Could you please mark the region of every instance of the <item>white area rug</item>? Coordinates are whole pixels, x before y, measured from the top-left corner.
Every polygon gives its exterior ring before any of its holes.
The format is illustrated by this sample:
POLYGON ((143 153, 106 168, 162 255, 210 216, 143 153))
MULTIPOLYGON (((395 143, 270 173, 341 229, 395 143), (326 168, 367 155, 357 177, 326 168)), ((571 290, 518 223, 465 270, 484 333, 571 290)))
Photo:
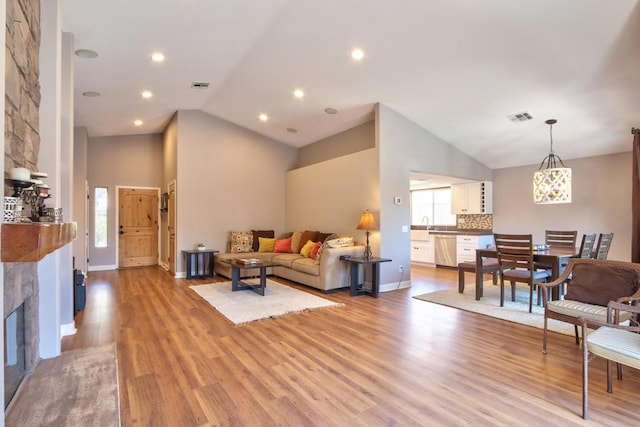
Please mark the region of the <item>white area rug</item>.
MULTIPOLYGON (((511 302, 511 286, 505 283, 505 296, 504 307, 500 307, 500 288, 489 281, 484 283, 483 296, 479 301, 475 301, 475 286, 466 284, 464 293, 460 294, 457 288, 414 296, 414 298, 481 314, 542 329, 544 321, 544 310, 542 306, 537 306, 536 290, 534 292, 532 313, 528 312, 529 289, 517 284, 516 295, 516 302, 511 302)), ((574 335, 574 328, 573 324, 548 319, 548 330, 568 335, 574 335)))
MULTIPOLYGON (((264 297, 250 290, 231 292, 231 281, 189 286, 197 293, 236 325, 247 323, 262 319, 283 316, 320 308, 340 306, 341 304, 280 284, 268 278, 264 297)), ((250 283, 258 283, 258 279, 246 280, 250 283)))

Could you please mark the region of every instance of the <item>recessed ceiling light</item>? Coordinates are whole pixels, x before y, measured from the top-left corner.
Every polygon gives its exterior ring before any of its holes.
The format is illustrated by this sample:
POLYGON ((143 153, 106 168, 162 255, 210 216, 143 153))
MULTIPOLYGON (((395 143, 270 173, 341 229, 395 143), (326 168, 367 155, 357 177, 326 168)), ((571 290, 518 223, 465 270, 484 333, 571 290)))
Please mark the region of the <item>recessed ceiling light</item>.
POLYGON ((324 111, 325 113, 333 115, 333 114, 337 114, 337 110, 336 109, 331 107, 328 107, 324 109, 324 111))
POLYGON ((137 120, 134 120, 134 125, 137 126, 141 126, 143 123, 143 121, 139 119, 135 119, 137 120))
POLYGON ((90 59, 98 57, 98 53, 92 50, 86 49, 78 49, 75 51, 75 55, 81 58, 90 59))
POLYGON ((143 98, 151 98, 153 95, 151 91, 143 91, 141 94, 143 98))
POLYGON ((297 98, 303 98, 305 94, 303 90, 301 89, 296 89, 294 92, 294 96, 297 98))
POLYGON ((362 49, 357 48, 351 51, 351 57, 355 60, 359 60, 363 59, 364 55, 364 53, 362 49))
POLYGON ((101 94, 99 92, 95 91, 87 91, 82 93, 82 95, 86 97, 99 97, 101 94))
POLYGON ((287 128, 287 130, 286 128, 287 132, 293 133, 297 133, 298 131, 297 129, 293 128, 287 128))
POLYGON ((165 59, 165 55, 159 52, 154 52, 153 54, 152 52, 151 59, 155 62, 163 62, 165 59))
POLYGON ((269 121, 268 120, 269 118, 267 114, 263 113, 262 112, 259 116, 259 120, 263 122, 269 121))

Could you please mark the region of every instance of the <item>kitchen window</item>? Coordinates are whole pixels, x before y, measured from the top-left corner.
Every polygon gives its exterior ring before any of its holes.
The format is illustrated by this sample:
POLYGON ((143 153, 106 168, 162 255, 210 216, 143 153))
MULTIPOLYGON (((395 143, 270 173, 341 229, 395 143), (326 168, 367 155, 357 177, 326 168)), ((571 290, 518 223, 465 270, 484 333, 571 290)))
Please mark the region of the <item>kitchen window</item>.
POLYGON ((428 226, 436 225, 456 225, 456 215, 451 214, 451 191, 450 187, 442 188, 415 190, 411 190, 411 225, 418 225, 428 226))

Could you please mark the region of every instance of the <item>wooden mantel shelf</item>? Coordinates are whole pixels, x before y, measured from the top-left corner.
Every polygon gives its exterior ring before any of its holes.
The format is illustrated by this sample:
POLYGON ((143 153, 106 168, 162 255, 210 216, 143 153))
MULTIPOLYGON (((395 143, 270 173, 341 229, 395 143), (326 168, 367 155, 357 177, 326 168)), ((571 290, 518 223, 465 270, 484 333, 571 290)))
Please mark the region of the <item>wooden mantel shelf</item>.
POLYGON ((0 237, 1 243, 1 262, 36 262, 40 260, 50 253, 69 243, 76 238, 77 230, 77 225, 75 222, 65 223, 3 223, 0 237))

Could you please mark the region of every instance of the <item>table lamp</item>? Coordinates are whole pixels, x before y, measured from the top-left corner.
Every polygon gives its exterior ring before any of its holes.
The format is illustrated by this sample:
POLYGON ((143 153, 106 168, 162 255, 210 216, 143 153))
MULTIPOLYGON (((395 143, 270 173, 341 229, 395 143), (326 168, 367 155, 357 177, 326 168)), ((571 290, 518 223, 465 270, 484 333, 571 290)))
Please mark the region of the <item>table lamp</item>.
POLYGON ((369 240, 370 230, 375 229, 375 220, 373 214, 367 210, 362 213, 359 223, 356 228, 360 230, 366 230, 366 245, 364 251, 363 257, 368 260, 372 258, 372 253, 371 248, 369 244, 369 240))

